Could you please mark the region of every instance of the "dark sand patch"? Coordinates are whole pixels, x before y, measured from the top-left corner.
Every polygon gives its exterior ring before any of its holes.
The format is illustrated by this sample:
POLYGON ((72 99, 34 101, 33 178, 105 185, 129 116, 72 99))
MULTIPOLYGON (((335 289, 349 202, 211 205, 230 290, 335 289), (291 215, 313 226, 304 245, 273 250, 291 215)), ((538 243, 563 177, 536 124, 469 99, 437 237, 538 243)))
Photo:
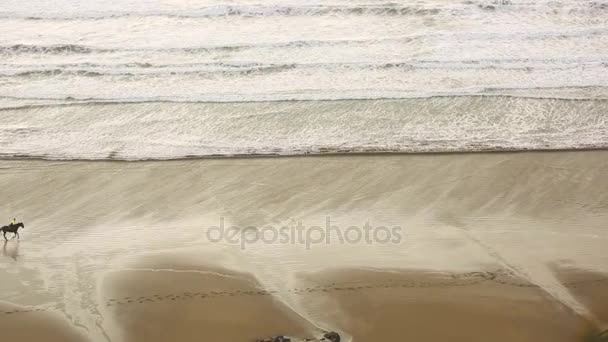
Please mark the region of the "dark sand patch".
POLYGON ((564 268, 557 268, 556 272, 560 280, 579 301, 588 308, 598 321, 603 324, 602 328, 608 329, 608 275, 576 269, 564 268))
POLYGON ((83 342, 88 341, 83 332, 78 330, 56 314, 46 311, 41 308, 31 307, 21 307, 3 303, 0 307, 0 341, 22 341, 67 342, 83 342))
POLYGON ((353 336, 355 342, 398 341, 502 341, 506 342, 531 341, 582 341, 584 335, 588 333, 589 322, 557 302, 539 288, 524 281, 511 276, 506 272, 476 272, 465 274, 446 274, 427 272, 396 272, 353 269, 302 275, 303 280, 320 288, 327 288, 323 298, 316 298, 320 302, 325 301, 327 309, 319 313, 320 318, 353 336))
POLYGON ((113 320, 117 330, 109 335, 121 335, 124 341, 254 341, 259 338, 278 335, 308 336, 314 328, 275 299, 271 294, 259 288, 259 284, 251 276, 219 269, 208 269, 199 271, 143 271, 133 270, 109 273, 103 281, 105 315, 113 320))

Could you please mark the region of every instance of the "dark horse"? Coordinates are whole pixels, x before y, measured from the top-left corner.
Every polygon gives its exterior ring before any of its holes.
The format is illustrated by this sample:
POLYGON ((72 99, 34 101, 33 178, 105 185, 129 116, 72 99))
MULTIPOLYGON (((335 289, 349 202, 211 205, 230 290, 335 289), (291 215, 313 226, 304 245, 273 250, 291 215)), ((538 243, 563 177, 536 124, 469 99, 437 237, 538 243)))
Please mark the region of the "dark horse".
POLYGON ((24 224, 21 222, 14 224, 7 225, 9 226, 4 226, 1 228, 0 229, 3 233, 5 240, 9 240, 6 237, 6 233, 9 232, 14 234, 13 239, 15 236, 19 239, 18 229, 20 228, 24 228, 24 224))

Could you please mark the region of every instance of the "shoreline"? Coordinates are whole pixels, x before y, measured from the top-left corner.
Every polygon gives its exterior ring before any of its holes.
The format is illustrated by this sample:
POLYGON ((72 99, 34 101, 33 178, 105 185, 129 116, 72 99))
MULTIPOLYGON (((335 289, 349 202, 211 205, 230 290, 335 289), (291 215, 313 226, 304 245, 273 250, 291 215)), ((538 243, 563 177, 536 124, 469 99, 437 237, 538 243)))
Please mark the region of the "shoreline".
POLYGON ((175 158, 159 159, 117 159, 103 158, 97 159, 75 158, 70 159, 52 158, 47 158, 39 156, 14 156, 8 157, 4 156, 0 156, 0 161, 32 161, 55 162, 119 162, 134 163, 157 162, 172 162, 206 160, 273 159, 292 158, 339 157, 372 157, 377 156, 381 157, 416 156, 470 155, 499 154, 513 154, 556 153, 608 151, 608 146, 595 147, 542 149, 517 149, 491 150, 449 151, 439 151, 435 152, 429 151, 414 152, 402 151, 380 151, 358 152, 327 152, 292 154, 248 154, 187 156, 175 158))
POLYGON ((247 157, 288 155, 409 153, 467 152, 582 149, 608 148, 606 133, 603 129, 603 117, 608 101, 573 102, 558 100, 493 97, 459 97, 453 98, 415 99, 384 101, 241 103, 186 103, 106 104, 95 106, 47 107, 5 111, 6 146, 0 157, 8 158, 17 157, 56 159, 112 159, 135 160, 191 159, 205 157, 247 157), (180 113, 176 118, 171 113, 180 113))

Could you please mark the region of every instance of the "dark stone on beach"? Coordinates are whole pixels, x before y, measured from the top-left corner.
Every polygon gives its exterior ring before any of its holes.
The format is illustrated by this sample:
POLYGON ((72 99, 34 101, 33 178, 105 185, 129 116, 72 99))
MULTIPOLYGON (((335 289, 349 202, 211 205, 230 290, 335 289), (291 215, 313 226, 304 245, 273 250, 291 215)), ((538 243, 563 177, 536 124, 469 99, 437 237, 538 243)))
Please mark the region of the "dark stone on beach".
MULTIPOLYGON (((328 332, 324 334, 322 338, 318 339, 314 338, 306 338, 305 341, 310 341, 308 342, 317 341, 335 342, 339 342, 342 340, 341 339, 340 335, 336 332, 328 332)), ((282 335, 278 335, 273 337, 262 339, 257 340, 256 342, 291 342, 291 338, 282 335)))
POLYGON ((340 342, 341 338, 339 334, 336 332, 329 332, 323 335, 324 339, 328 340, 332 342, 340 342))
POLYGON ((291 342, 291 339, 287 337, 279 335, 271 338, 267 338, 262 340, 257 340, 257 342, 291 342))

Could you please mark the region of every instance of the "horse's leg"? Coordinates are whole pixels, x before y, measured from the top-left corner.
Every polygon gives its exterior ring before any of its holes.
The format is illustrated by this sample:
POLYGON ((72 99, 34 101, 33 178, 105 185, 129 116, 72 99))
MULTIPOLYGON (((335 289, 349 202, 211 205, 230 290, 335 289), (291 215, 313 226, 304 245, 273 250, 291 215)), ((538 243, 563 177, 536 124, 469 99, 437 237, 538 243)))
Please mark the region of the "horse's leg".
POLYGON ((8 240, 6 237, 6 231, 3 231, 3 235, 5 239, 5 241, 9 241, 8 240))
POLYGON ((15 233, 18 239, 20 239, 20 237, 18 233, 18 231, 15 232, 15 233))

